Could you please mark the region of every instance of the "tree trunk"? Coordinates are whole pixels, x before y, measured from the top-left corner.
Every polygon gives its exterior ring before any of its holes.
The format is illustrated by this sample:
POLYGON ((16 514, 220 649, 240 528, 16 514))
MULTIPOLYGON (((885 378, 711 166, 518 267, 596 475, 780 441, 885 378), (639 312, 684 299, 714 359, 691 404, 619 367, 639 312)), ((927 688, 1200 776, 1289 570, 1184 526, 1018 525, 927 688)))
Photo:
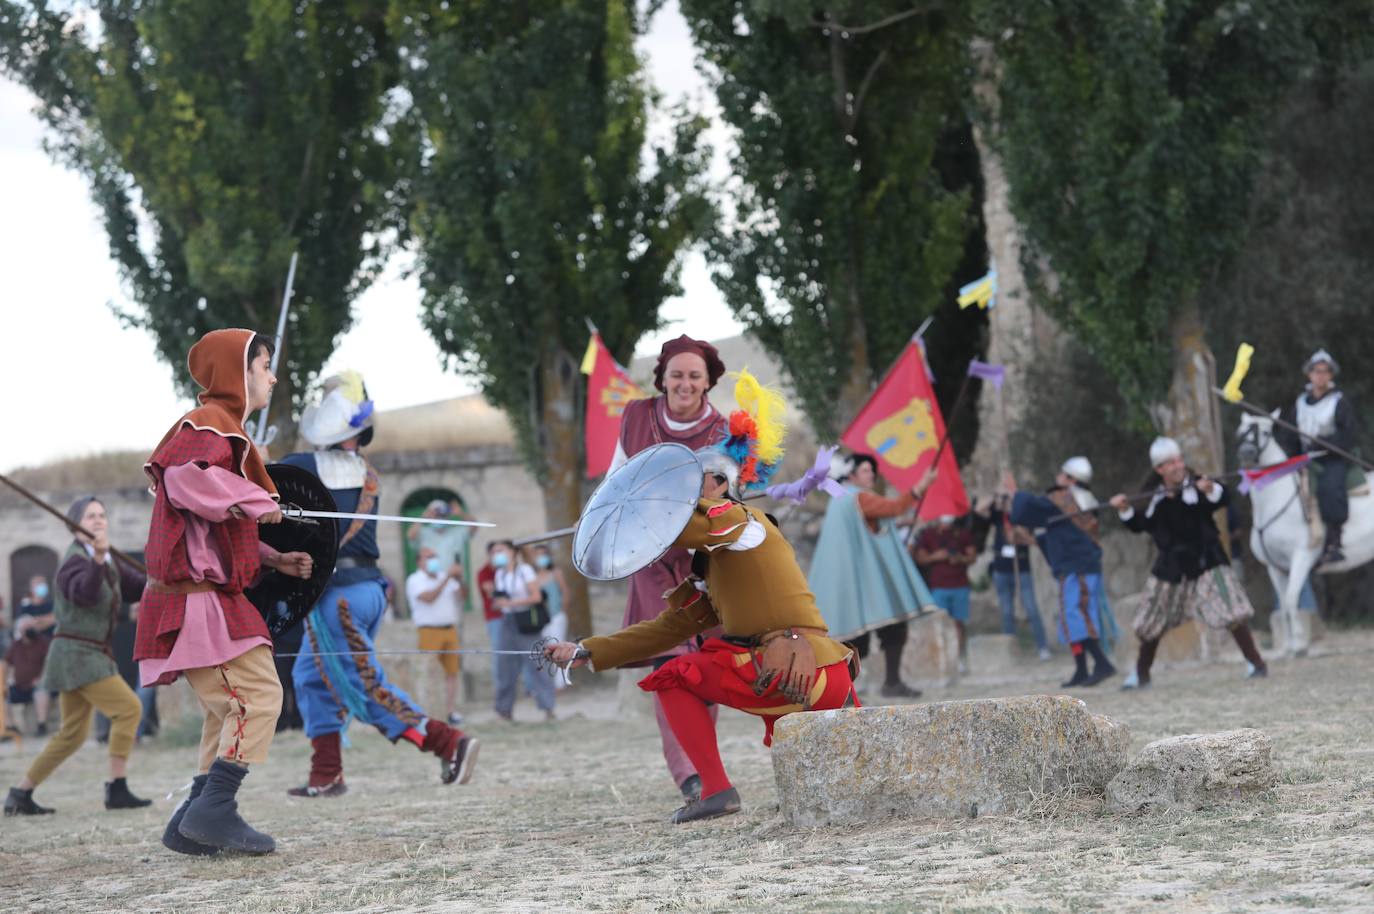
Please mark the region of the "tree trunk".
POLYGON ((857 288, 856 273, 851 272, 848 292, 849 302, 847 310, 849 317, 848 357, 849 367, 848 373, 840 387, 834 420, 833 436, 837 438, 860 411, 872 393, 874 382, 871 369, 860 295, 857 288))
MULTIPOLYGON (((583 504, 583 481, 585 462, 581 432, 583 426, 578 412, 580 376, 577 363, 565 352, 556 348, 547 352, 540 367, 540 437, 543 444, 546 478, 544 497, 547 529, 558 529, 574 525, 579 517, 583 504)), ((586 579, 574 572, 565 575, 569 591, 564 611, 568 614, 569 638, 583 637, 592 633, 589 591, 586 579)), ((565 537, 548 544, 555 553, 555 561, 561 567, 571 570, 572 538, 565 537)))
POLYGON ((1224 469, 1225 461, 1219 402, 1212 389, 1217 385, 1215 360, 1207 344, 1199 310, 1194 300, 1175 318, 1172 325, 1173 374, 1167 400, 1151 408, 1151 414, 1162 433, 1177 440, 1190 467, 1202 473, 1219 473, 1224 469))
MULTIPOLYGON (((1006 373, 1002 392, 989 383, 983 383, 979 399, 979 438, 965 473, 972 490, 989 493, 1000 484, 1003 470, 1011 470, 1019 479, 1038 470, 1019 461, 1015 440, 1026 428, 1031 367, 1037 359, 1057 359, 1064 340, 1063 332, 1048 314, 1034 307, 1022 267, 1024 234, 1011 208, 1009 182, 1001 162, 982 126, 975 122, 973 132, 983 180, 983 212, 990 263, 997 275, 996 304, 989 316, 990 340, 986 360, 1004 366, 1006 373)), ((974 89, 978 97, 991 110, 996 111, 998 67, 986 42, 976 42, 973 51, 980 64, 980 78, 974 89)))

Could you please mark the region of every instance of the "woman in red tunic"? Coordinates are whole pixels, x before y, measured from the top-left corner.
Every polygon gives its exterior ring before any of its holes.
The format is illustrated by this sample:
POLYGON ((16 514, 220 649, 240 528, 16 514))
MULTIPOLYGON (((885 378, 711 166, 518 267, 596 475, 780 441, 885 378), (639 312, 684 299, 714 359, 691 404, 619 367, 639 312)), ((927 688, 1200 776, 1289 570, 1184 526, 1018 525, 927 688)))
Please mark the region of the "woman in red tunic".
MULTIPOLYGON (((632 401, 625 410, 611 472, 619 468, 630 457, 657 443, 675 442, 696 451, 727 437, 727 419, 709 403, 707 395, 727 369, 713 345, 684 335, 663 344, 654 373, 654 384, 660 395, 647 399, 632 401)), ((656 618, 665 607, 664 595, 690 575, 691 555, 686 549, 674 548, 631 578, 623 627, 656 618)), ((701 779, 670 728, 659 700, 655 695, 655 710, 669 772, 685 797, 697 798, 701 788, 701 779)), ((646 662, 656 670, 675 656, 697 649, 699 639, 692 639, 646 662)))

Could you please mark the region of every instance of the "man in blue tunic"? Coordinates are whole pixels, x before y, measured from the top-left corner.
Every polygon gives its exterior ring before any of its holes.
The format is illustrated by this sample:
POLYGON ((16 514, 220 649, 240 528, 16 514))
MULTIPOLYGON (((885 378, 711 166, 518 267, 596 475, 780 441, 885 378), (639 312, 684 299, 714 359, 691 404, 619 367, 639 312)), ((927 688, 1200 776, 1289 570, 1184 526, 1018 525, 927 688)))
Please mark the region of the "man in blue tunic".
POLYGON ((855 454, 837 469, 847 494, 830 499, 807 580, 827 625, 836 640, 852 642, 860 657, 866 656, 872 632, 876 630, 886 665, 882 696, 898 698, 919 697, 920 692, 901 681, 900 674, 901 657, 908 635, 907 620, 938 607, 894 527, 894 519, 914 508, 922 493, 934 480, 933 469, 910 491, 886 499, 872 491, 877 478, 875 458, 865 454, 855 454))
MULTIPOLYGON (((403 740, 440 758, 442 783, 467 783, 472 774, 479 741, 441 721, 430 719, 408 695, 389 681, 375 653, 374 641, 386 607, 385 578, 377 567, 376 520, 340 519, 338 560, 331 581, 305 622, 305 635, 291 675, 313 753, 308 783, 288 791, 293 796, 330 797, 346 793, 341 754, 341 734, 350 715, 373 726, 394 743, 403 740)), ((379 476, 360 451, 373 438, 373 402, 367 398, 360 375, 349 372, 326 380, 322 402, 307 409, 301 419, 301 435, 316 450, 287 456, 283 462, 313 472, 329 488, 341 513, 375 514, 379 495, 379 476)))
POLYGON ((1102 582, 1102 550, 1097 541, 1098 519, 1085 512, 1085 501, 1094 506, 1096 502, 1083 486, 1091 479, 1091 467, 1086 458, 1076 456, 1065 463, 1056 478, 1056 484, 1044 496, 1018 490, 1011 474, 1006 474, 1005 485, 1011 497, 1010 523, 1034 529, 1038 543, 1060 586, 1059 638, 1069 646, 1075 662, 1075 672, 1063 687, 1094 686, 1117 672, 1102 650, 1101 641, 1109 641, 1116 630, 1102 582), (1088 670, 1086 657, 1091 655, 1095 663, 1091 674, 1088 670))

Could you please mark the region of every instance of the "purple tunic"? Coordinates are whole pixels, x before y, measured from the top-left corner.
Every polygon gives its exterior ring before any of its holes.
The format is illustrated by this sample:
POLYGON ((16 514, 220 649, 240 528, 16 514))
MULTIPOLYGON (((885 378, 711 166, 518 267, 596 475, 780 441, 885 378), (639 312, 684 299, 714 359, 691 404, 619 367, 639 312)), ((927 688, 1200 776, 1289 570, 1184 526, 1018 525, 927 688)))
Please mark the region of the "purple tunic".
MULTIPOLYGON (((728 427, 728 420, 708 402, 700 418, 686 429, 675 429, 670 426, 663 396, 632 401, 623 414, 619 444, 628 458, 655 444, 669 442, 679 443, 696 450, 722 440, 728 427)), ((657 617, 665 607, 664 594, 673 589, 691 573, 691 555, 687 550, 674 548, 631 578, 623 625, 627 626, 657 617)), ((686 642, 661 656, 673 656, 695 650, 695 644, 686 642)))

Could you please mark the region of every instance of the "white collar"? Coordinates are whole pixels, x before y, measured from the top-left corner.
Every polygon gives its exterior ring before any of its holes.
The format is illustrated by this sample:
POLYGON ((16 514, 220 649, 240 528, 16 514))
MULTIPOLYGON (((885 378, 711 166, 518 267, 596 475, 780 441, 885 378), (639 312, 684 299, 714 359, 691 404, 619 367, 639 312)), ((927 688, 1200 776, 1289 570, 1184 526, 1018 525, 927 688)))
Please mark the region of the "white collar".
MULTIPOLYGON (((92 545, 82 542, 81 544, 90 558, 94 559, 95 555, 95 551, 92 545)), ((112 554, 107 552, 105 560, 105 564, 112 564, 113 559, 112 554)))

